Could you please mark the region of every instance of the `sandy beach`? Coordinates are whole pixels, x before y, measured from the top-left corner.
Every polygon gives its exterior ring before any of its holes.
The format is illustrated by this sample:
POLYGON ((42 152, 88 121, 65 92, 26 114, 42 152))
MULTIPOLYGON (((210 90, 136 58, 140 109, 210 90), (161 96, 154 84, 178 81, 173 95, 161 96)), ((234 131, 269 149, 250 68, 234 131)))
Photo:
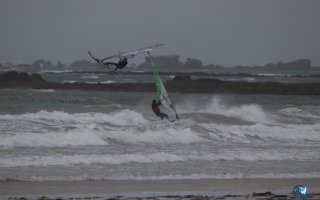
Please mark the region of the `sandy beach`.
POLYGON ((293 186, 300 184, 305 184, 308 188, 308 195, 306 199, 320 199, 320 188, 319 179, 237 179, 215 180, 211 179, 195 180, 119 180, 97 181, 73 181, 23 182, 9 181, 0 183, 0 195, 1 199, 18 199, 22 198, 31 199, 55 199, 59 198, 66 199, 137 199, 143 198, 166 199, 258 199, 290 199, 293 186))

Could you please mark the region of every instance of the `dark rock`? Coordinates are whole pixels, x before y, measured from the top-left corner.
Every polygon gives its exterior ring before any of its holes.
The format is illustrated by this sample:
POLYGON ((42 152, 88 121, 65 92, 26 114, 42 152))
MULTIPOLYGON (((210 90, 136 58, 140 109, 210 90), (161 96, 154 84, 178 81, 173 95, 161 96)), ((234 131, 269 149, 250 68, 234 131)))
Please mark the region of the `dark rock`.
POLYGON ((2 74, 0 74, 0 81, 30 81, 30 78, 27 73, 23 72, 20 73, 15 71, 9 71, 9 72, 2 74))
MULTIPOLYGON (((191 93, 196 93, 221 94, 225 93, 246 94, 265 94, 288 95, 320 95, 320 83, 289 83, 267 82, 241 82, 223 81, 215 79, 209 79, 207 78, 192 80, 190 76, 177 76, 172 80, 170 80, 165 83, 166 88, 168 92, 191 93)), ((26 72, 19 73, 11 71, 4 74, 0 74, 0 88, 22 88, 45 89, 68 89, 91 90, 120 91, 125 92, 155 92, 155 85, 152 83, 121 83, 105 84, 99 83, 95 84, 79 83, 78 82, 72 83, 46 82, 39 74, 33 74, 29 76, 26 72)))
POLYGON ((32 74, 31 73, 30 78, 32 81, 45 82, 45 80, 38 74, 32 74))
POLYGON ((26 72, 22 72, 11 71, 1 74, 0 75, 0 81, 3 82, 45 82, 45 80, 38 74, 33 74, 29 76, 26 72))
POLYGON ((175 81, 191 81, 191 77, 189 76, 176 76, 172 79, 175 81))
POLYGON ((274 194, 270 192, 260 193, 255 193, 255 192, 251 195, 254 197, 262 197, 271 196, 274 194))

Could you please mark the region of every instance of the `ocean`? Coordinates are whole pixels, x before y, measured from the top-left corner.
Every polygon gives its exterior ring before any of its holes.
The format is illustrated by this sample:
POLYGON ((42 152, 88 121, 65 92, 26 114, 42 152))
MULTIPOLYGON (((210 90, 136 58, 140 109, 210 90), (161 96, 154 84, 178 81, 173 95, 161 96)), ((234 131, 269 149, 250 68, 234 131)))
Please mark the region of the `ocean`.
MULTIPOLYGON (((0 89, 0 181, 76 181, 99 180, 162 180, 258 178, 268 179, 281 178, 320 178, 320 96, 253 95, 225 94, 190 94, 172 93, 168 91, 180 117, 179 121, 171 122, 157 118, 151 111, 151 102, 156 93, 144 93, 68 90, 0 89)), ((106 75, 92 74, 48 73, 42 76, 50 81, 119 82, 152 81, 152 77, 121 75, 110 79, 106 75)), ((281 77, 281 81, 285 81, 287 77, 281 77)), ((252 77, 246 81, 254 81, 252 77)), ((172 76, 165 76, 165 80, 172 76)), ((163 108, 163 112, 170 113, 163 108)), ((305 78, 302 82, 308 82, 305 78)))

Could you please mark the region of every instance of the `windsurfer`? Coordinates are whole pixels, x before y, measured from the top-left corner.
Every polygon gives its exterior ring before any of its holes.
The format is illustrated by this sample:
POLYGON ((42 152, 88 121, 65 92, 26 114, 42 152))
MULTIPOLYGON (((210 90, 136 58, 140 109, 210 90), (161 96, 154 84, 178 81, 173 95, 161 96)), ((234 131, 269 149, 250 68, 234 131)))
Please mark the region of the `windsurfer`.
POLYGON ((104 62, 104 64, 108 66, 109 68, 110 66, 108 65, 114 65, 115 67, 115 69, 113 70, 117 71, 119 69, 123 69, 128 63, 127 58, 123 58, 119 60, 118 63, 110 62, 104 62))
POLYGON ((161 120, 165 117, 167 119, 169 119, 168 115, 164 113, 161 112, 159 108, 159 107, 161 104, 160 100, 157 104, 156 100, 153 100, 152 103, 152 109, 155 114, 156 115, 160 117, 161 119, 161 120))

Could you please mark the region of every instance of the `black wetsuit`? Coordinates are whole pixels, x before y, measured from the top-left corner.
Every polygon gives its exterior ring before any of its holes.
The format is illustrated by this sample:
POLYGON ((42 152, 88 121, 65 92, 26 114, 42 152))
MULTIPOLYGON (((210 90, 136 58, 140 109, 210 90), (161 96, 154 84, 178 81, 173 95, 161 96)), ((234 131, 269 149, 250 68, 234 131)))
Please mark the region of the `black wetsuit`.
POLYGON ((118 63, 110 62, 105 62, 104 64, 108 66, 110 65, 114 65, 116 68, 114 70, 122 69, 128 64, 127 59, 122 59, 121 61, 120 59, 118 63))
POLYGON ((164 113, 161 112, 159 108, 159 107, 161 104, 161 102, 157 103, 153 103, 152 105, 152 109, 155 114, 161 118, 161 120, 165 117, 167 119, 168 119, 168 115, 164 113))

